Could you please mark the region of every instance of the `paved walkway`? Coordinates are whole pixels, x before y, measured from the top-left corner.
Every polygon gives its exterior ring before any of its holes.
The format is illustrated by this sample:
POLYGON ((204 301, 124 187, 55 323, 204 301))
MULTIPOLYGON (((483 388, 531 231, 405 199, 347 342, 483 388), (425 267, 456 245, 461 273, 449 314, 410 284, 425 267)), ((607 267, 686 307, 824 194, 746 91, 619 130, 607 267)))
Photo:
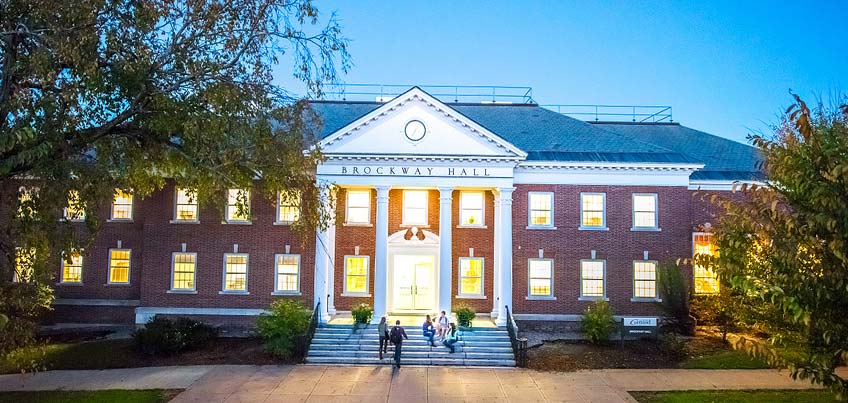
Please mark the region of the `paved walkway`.
POLYGON ((207 366, 161 367, 91 371, 51 371, 33 374, 0 376, 0 391, 37 390, 152 389, 187 389, 172 402, 410 402, 460 402, 464 401, 511 402, 634 402, 627 391, 690 390, 695 389, 809 389, 810 383, 792 381, 786 373, 773 370, 604 370, 563 373, 551 373, 517 369, 437 367, 404 367, 400 370, 384 366, 363 366, 351 367, 302 365, 298 366, 207 366))

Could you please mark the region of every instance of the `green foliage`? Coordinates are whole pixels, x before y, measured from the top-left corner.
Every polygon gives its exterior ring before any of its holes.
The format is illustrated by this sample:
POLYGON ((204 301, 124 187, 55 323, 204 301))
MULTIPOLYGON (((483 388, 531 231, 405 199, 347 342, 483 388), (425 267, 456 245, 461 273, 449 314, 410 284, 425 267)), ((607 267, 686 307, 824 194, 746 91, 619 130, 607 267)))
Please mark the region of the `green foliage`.
POLYGON ((646 403, 712 403, 716 402, 733 403, 818 403, 834 401, 833 397, 824 391, 816 390, 711 390, 705 391, 679 391, 657 392, 633 392, 629 393, 639 402, 646 403))
POLYGON ((683 367, 689 369, 766 369, 771 367, 766 361, 758 358, 752 357, 744 351, 731 349, 727 350, 722 350, 691 358, 683 363, 683 367))
POLYGON ((690 291, 690 284, 683 272, 683 268, 676 264, 665 263, 658 266, 657 270, 658 280, 658 292, 662 300, 660 304, 666 316, 665 326, 678 333, 686 335, 692 335, 694 331, 694 323, 690 315, 689 299, 690 291))
POLYGON ((370 321, 373 314, 373 309, 368 304, 362 303, 352 309, 351 313, 355 323, 358 324, 368 324, 370 321))
POLYGON ((5 327, 8 322, 8 318, 6 315, 2 314, 0 314, 0 330, 1 330, 5 327))
POLYGON ((691 304, 692 314, 697 318, 699 325, 716 326, 721 333, 723 342, 727 343, 727 336, 729 332, 736 331, 742 326, 743 307, 739 303, 740 298, 733 296, 730 290, 723 286, 717 295, 698 295, 693 298, 691 304))
POLYGON ((38 329, 42 315, 50 310, 53 299, 53 290, 43 284, 30 281, 25 281, 20 283, 0 283, 0 314, 6 319, 4 325, 0 326, 0 355, 22 346, 33 342, 35 334, 38 329))
POLYGON ((264 339, 266 347, 272 354, 285 358, 304 353, 307 347, 305 341, 305 335, 309 327, 311 316, 311 311, 298 301, 287 299, 281 299, 273 302, 269 309, 270 313, 262 314, 257 321, 257 329, 260 336, 264 339))
POLYGON ((463 302, 457 304, 454 310, 457 317, 457 322, 458 326, 463 327, 471 327, 473 319, 476 317, 476 311, 469 305, 463 302))
POLYGON ((659 348, 667 355, 679 359, 687 356, 688 352, 687 339, 674 332, 667 332, 658 337, 659 348))
POLYGON ((606 301, 596 301, 586 309, 583 315, 582 322, 582 331, 584 335, 590 342, 596 344, 608 342, 615 329, 616 325, 612 308, 606 301))
POLYGON ((172 320, 157 316, 149 322, 143 328, 136 331, 133 336, 137 346, 142 352, 151 355, 169 355, 191 350, 206 348, 217 338, 218 332, 216 328, 188 318, 179 318, 172 320))
POLYGON ((726 212, 716 227, 714 239, 719 256, 703 259, 737 295, 736 303, 743 307, 758 305, 762 330, 769 336, 765 342, 743 338, 737 346, 769 361, 773 365, 790 368, 792 376, 826 386, 844 397, 848 391, 848 382, 835 373, 835 368, 845 363, 848 356, 848 317, 844 314, 848 301, 848 202, 848 105, 837 111, 828 110, 820 106, 812 111, 798 96, 772 137, 751 136, 752 143, 765 155, 769 187, 741 186, 745 198, 712 197, 726 212), (803 353, 795 358, 781 356, 774 350, 789 343, 803 345, 803 353))

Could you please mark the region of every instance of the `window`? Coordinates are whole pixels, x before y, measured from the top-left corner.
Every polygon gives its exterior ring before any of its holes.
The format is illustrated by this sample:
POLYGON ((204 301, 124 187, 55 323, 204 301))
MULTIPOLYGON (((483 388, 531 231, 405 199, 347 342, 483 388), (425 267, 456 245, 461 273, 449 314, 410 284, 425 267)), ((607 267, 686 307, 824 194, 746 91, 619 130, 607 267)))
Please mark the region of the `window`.
POLYGON ((605 260, 581 260, 581 297, 592 298, 605 298, 605 260))
POLYGON ((192 291, 196 290, 196 273, 197 257, 196 253, 191 253, 180 252, 172 254, 172 283, 171 290, 176 291, 192 291))
POLYGON ((67 259, 63 254, 62 263, 62 270, 60 282, 70 284, 77 283, 77 284, 82 282, 82 274, 83 258, 81 254, 77 252, 70 253, 70 259, 67 259))
POLYGON ((347 193, 346 223, 351 224, 370 224, 370 214, 371 190, 349 190, 347 193))
POLYGON ((529 227, 553 227, 552 214, 552 207, 553 193, 547 192, 530 192, 528 196, 529 198, 529 227))
POLYGON ((485 225, 484 218, 484 192, 468 192, 462 191, 460 194, 460 226, 481 226, 485 225))
POLYGON ((112 206, 111 219, 114 220, 133 220, 133 195, 117 188, 112 206))
POLYGON ((633 265, 634 269, 634 298, 644 298, 653 299, 657 298, 657 291, 656 272, 657 262, 653 261, 634 261, 633 265))
POLYGON ((359 294, 364 295, 368 293, 369 258, 368 256, 345 256, 345 273, 344 294, 359 294))
POLYGON ((290 224, 296 221, 300 218, 300 208, 298 202, 300 199, 300 192, 278 192, 278 204, 277 223, 281 223, 290 224))
MULTIPOLYGON (((715 294, 719 292, 720 287, 716 273, 712 270, 702 265, 694 264, 694 292, 697 294, 715 294)), ((693 258, 699 255, 716 256, 715 248, 712 242, 712 234, 708 233, 693 233, 693 258)))
POLYGON ((64 210, 64 218, 69 221, 85 221, 85 212, 84 205, 81 200, 79 194, 76 190, 71 190, 68 194, 68 202, 67 206, 64 210))
POLYGON ((279 254, 275 256, 276 266, 276 271, 275 292, 280 293, 300 293, 300 255, 290 254, 279 254))
POLYGON ((23 280, 29 280, 32 275, 36 252, 35 248, 22 248, 18 247, 15 252, 15 270, 13 273, 13 282, 19 282, 23 280))
POLYGON ((33 218, 36 214, 34 197, 37 195, 38 189, 36 188, 32 188, 20 187, 19 192, 19 198, 18 211, 17 216, 22 218, 27 217, 33 218))
POLYGON ((529 297, 553 297, 553 261, 549 259, 528 259, 529 275, 529 297))
POLYGON ((226 210, 226 222, 248 222, 250 218, 250 192, 246 189, 228 189, 228 194, 226 210))
POLYGON ((247 292, 248 255, 247 254, 224 254, 224 283, 223 292, 247 292))
POLYGON ((634 229, 654 229, 658 228, 657 215, 657 194, 633 194, 633 225, 634 229))
POLYGON ((176 190, 176 200, 175 221, 193 222, 198 220, 198 206, 197 193, 196 189, 178 188, 176 190))
POLYGON ((428 191, 424 190, 403 190, 403 212, 402 221, 404 225, 428 225, 428 191))
POLYGON ((464 257, 459 259, 459 285, 460 287, 459 292, 460 296, 483 296, 483 258, 464 257))
POLYGON ((109 252, 110 256, 109 263, 109 273, 108 284, 129 284, 130 280, 130 273, 131 253, 131 249, 110 249, 109 252))
POLYGON ((605 205, 606 193, 581 193, 581 219, 580 228, 606 229, 605 212, 605 205))

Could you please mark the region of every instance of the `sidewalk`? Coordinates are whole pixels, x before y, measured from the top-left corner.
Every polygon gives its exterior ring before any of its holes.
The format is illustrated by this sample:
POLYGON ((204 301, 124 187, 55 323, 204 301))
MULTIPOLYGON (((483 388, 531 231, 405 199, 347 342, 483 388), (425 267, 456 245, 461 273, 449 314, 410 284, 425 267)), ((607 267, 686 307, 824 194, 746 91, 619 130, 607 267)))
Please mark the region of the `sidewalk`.
POLYGON ((146 389, 187 389, 172 402, 324 402, 328 401, 363 402, 445 402, 478 401, 517 402, 634 402, 627 391, 693 390, 698 389, 810 389, 810 383, 791 380, 786 373, 773 370, 694 370, 672 369, 640 370, 601 370, 564 373, 551 373, 517 369, 434 367, 405 367, 399 370, 384 366, 357 366, 353 367, 300 365, 296 366, 206 366, 162 367, 89 371, 51 371, 33 374, 0 376, 0 391, 47 390, 146 389))

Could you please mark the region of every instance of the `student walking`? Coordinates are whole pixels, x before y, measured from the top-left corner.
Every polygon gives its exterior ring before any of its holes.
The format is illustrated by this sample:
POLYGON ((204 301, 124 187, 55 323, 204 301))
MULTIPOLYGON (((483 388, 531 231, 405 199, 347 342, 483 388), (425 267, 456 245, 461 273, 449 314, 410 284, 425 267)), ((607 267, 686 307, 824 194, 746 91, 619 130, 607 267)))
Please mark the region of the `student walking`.
POLYGON ((446 315, 446 311, 441 311, 440 317, 437 320, 437 335, 440 339, 444 339, 446 333, 449 326, 449 321, 446 315))
POLYGON ((436 348, 436 344, 434 342, 435 331, 430 315, 426 315, 426 318, 422 326, 422 332, 424 337, 428 339, 431 346, 436 348))
POLYGON ((444 346, 449 348, 451 353, 455 353, 455 348, 454 344, 458 341, 457 329, 455 323, 450 323, 449 329, 446 333, 443 343, 444 346))
POLYGON ((383 316, 378 326, 379 344, 379 357, 381 361, 384 354, 387 354, 387 349, 389 342, 389 334, 386 316, 383 316))
POLYGON ((399 369, 401 365, 400 363, 403 339, 409 339, 403 327, 400 326, 400 321, 396 320, 395 326, 391 329, 390 336, 390 340, 394 346, 394 358, 395 364, 399 369))

